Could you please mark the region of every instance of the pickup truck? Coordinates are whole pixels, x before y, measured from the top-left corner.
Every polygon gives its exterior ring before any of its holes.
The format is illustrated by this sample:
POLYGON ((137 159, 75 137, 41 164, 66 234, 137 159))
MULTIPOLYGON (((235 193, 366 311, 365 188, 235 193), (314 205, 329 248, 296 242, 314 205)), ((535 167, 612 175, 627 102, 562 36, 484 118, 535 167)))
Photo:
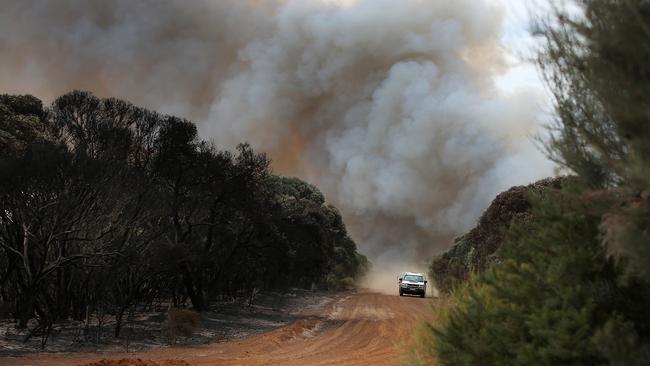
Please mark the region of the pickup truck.
POLYGON ((424 276, 420 273, 410 272, 404 272, 399 275, 398 279, 399 295, 402 296, 405 294, 414 294, 424 298, 426 293, 426 286, 428 281, 426 281, 424 276))

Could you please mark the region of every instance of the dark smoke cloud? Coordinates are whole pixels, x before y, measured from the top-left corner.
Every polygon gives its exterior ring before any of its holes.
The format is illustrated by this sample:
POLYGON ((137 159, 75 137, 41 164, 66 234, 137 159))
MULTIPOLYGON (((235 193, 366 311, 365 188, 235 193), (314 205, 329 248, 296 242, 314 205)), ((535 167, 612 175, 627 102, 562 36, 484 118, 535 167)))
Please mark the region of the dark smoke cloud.
POLYGON ((164 111, 198 119, 205 118, 207 111, 219 92, 219 85, 227 76, 228 69, 236 62, 239 48, 257 34, 266 32, 264 20, 274 6, 269 1, 260 6, 252 2, 230 1, 164 1, 144 0, 84 1, 78 0, 42 1, 4 0, 0 14, 0 84, 5 92, 32 92, 49 101, 73 88, 88 89, 100 95, 117 96, 164 111))
POLYGON ((503 11, 497 2, 488 0, 443 0, 145 1, 4 1, 0 19, 0 83, 3 92, 31 93, 48 100, 74 88, 90 90, 101 96, 116 96, 158 110, 191 118, 199 122, 202 135, 227 149, 244 140, 270 153, 277 172, 298 175, 320 186, 341 209, 360 247, 377 261, 397 258, 415 262, 449 245, 449 239, 472 226, 480 213, 497 193, 514 184, 525 183, 550 174, 552 167, 528 139, 535 129, 536 96, 519 89, 516 94, 500 92, 494 80, 507 69, 501 39, 503 11))

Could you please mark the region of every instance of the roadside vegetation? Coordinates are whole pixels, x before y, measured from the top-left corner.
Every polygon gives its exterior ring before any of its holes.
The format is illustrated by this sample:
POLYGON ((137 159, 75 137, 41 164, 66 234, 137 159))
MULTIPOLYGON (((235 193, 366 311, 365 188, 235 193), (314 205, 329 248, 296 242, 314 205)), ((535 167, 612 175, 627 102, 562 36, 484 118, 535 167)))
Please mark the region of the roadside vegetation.
POLYGON ((543 179, 527 186, 515 186, 506 191, 499 194, 481 216, 478 221, 477 226, 465 234, 456 238, 450 249, 434 257, 431 262, 429 272, 437 290, 444 294, 449 294, 455 285, 466 281, 473 273, 485 271, 493 263, 501 259, 501 246, 506 237, 510 224, 532 220, 532 210, 531 193, 543 194, 549 190, 558 189, 572 180, 569 176, 543 179))
POLYGON ((280 290, 292 287, 337 289, 351 284, 369 265, 347 233, 339 211, 327 203, 318 188, 298 179, 272 175, 269 158, 242 143, 234 153, 220 150, 198 138, 196 125, 186 120, 153 112, 116 99, 100 99, 86 92, 75 91, 57 98, 49 109, 33 96, 0 95, 0 290, 0 319, 14 319, 17 327, 26 329, 26 338, 37 335, 46 340, 56 322, 110 317, 115 320, 114 337, 119 337, 126 314, 136 309, 147 309, 161 303, 204 311, 213 300, 242 296, 252 298, 257 291, 267 289, 280 290))
POLYGON ((458 239, 456 246, 433 261, 431 274, 449 293, 435 308, 436 318, 418 331, 409 364, 465 365, 650 365, 650 98, 650 2, 643 0, 578 0, 582 13, 557 8, 554 16, 542 22, 538 32, 546 42, 539 55, 538 64, 554 97, 557 119, 550 129, 551 138, 545 142, 549 156, 576 176, 558 186, 543 190, 529 189, 526 200, 530 205, 523 220, 513 215, 502 225, 504 233, 496 243, 471 233, 458 239))

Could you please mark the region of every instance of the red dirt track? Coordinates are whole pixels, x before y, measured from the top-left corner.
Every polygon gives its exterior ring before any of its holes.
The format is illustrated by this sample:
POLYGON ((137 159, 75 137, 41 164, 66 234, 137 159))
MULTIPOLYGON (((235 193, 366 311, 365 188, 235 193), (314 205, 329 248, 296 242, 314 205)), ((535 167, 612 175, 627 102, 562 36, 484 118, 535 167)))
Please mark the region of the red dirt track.
POLYGON ((114 354, 110 355, 71 353, 42 353, 16 358, 0 358, 0 365, 12 366, 16 365, 33 366, 49 365, 128 366, 250 365, 399 365, 404 352, 400 344, 407 342, 413 326, 430 317, 430 300, 413 297, 403 297, 366 292, 359 292, 338 300, 310 313, 305 314, 304 318, 275 330, 240 340, 193 347, 171 347, 131 354, 114 354))

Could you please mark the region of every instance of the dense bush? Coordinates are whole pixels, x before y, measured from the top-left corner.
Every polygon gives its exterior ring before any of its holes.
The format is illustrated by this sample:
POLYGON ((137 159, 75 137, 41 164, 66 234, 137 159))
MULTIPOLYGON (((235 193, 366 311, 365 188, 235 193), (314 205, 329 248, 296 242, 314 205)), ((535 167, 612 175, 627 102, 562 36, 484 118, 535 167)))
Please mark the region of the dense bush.
POLYGON ((436 256, 432 259, 429 271, 430 278, 434 281, 436 288, 443 293, 449 293, 456 284, 460 284, 468 279, 472 273, 484 271, 494 262, 500 258, 499 249, 505 240, 508 229, 512 223, 531 220, 531 204, 529 197, 530 192, 542 193, 548 190, 561 188, 562 184, 570 181, 570 177, 547 178, 526 186, 517 186, 499 194, 481 216, 476 227, 454 240, 454 244, 446 251, 436 256))
POLYGON ((539 65, 553 94, 557 118, 550 131, 549 156, 578 176, 577 186, 533 199, 531 219, 513 224, 499 252, 500 259, 454 292, 443 317, 427 327, 420 337, 423 346, 413 359, 431 361, 444 365, 574 364, 579 365, 648 365, 650 361, 650 103, 648 96, 650 89, 650 3, 646 0, 578 0, 570 11, 557 7, 554 15, 541 23, 538 29, 546 43, 539 54, 539 65))
POLYGON ((638 278, 633 279, 625 272, 626 264, 608 256, 600 238, 603 215, 619 197, 618 191, 578 192, 566 189, 533 196, 532 219, 514 223, 508 234, 508 238, 500 250, 500 260, 494 263, 484 272, 475 274, 449 297, 444 297, 435 307, 436 318, 418 331, 409 364, 427 364, 433 362, 444 365, 518 365, 539 364, 543 365, 574 364, 595 365, 599 364, 644 365, 650 358, 650 284, 638 278))
MULTIPOLYGON (((539 199, 534 206, 535 220, 515 224, 510 232, 511 238, 502 248, 502 260, 484 273, 478 275, 454 294, 458 305, 449 315, 444 326, 432 330, 437 336, 436 353, 440 362, 446 365, 468 365, 480 363, 493 365, 516 364, 541 364, 545 365, 568 364, 608 364, 606 350, 600 344, 613 344, 616 340, 608 329, 613 324, 626 327, 627 336, 639 342, 650 340, 650 286, 642 282, 622 282, 623 272, 607 255, 598 238, 602 210, 597 207, 606 203, 586 201, 565 193, 539 199)), ((635 343, 624 352, 629 355, 637 350, 635 343)))
POLYGON ((558 10, 552 18, 542 23, 541 32, 547 43, 540 54, 538 63, 553 93, 557 115, 556 123, 552 127, 548 152, 558 162, 576 172, 591 187, 617 188, 622 191, 622 200, 611 209, 603 226, 606 244, 612 254, 625 258, 629 263, 628 272, 641 274, 650 280, 650 129, 650 63, 650 3, 646 0, 578 0, 577 4, 583 12, 558 10))
POLYGON ((210 301, 225 296, 244 296, 258 289, 325 286, 332 281, 358 276, 367 265, 365 258, 357 252, 337 209, 327 204, 319 189, 298 179, 274 176, 270 172, 268 158, 242 143, 234 153, 219 150, 198 138, 195 124, 188 121, 155 113, 116 99, 100 99, 88 93, 75 91, 58 98, 50 108, 43 109, 41 102, 30 96, 0 96, 0 273, 0 307, 7 310, 22 329, 34 318, 37 325, 30 334, 49 330, 54 322, 71 318, 82 321, 95 311, 113 315, 117 322, 115 336, 119 335, 124 314, 136 305, 148 307, 157 302, 171 302, 177 307, 189 302, 195 310, 202 311, 210 301))

